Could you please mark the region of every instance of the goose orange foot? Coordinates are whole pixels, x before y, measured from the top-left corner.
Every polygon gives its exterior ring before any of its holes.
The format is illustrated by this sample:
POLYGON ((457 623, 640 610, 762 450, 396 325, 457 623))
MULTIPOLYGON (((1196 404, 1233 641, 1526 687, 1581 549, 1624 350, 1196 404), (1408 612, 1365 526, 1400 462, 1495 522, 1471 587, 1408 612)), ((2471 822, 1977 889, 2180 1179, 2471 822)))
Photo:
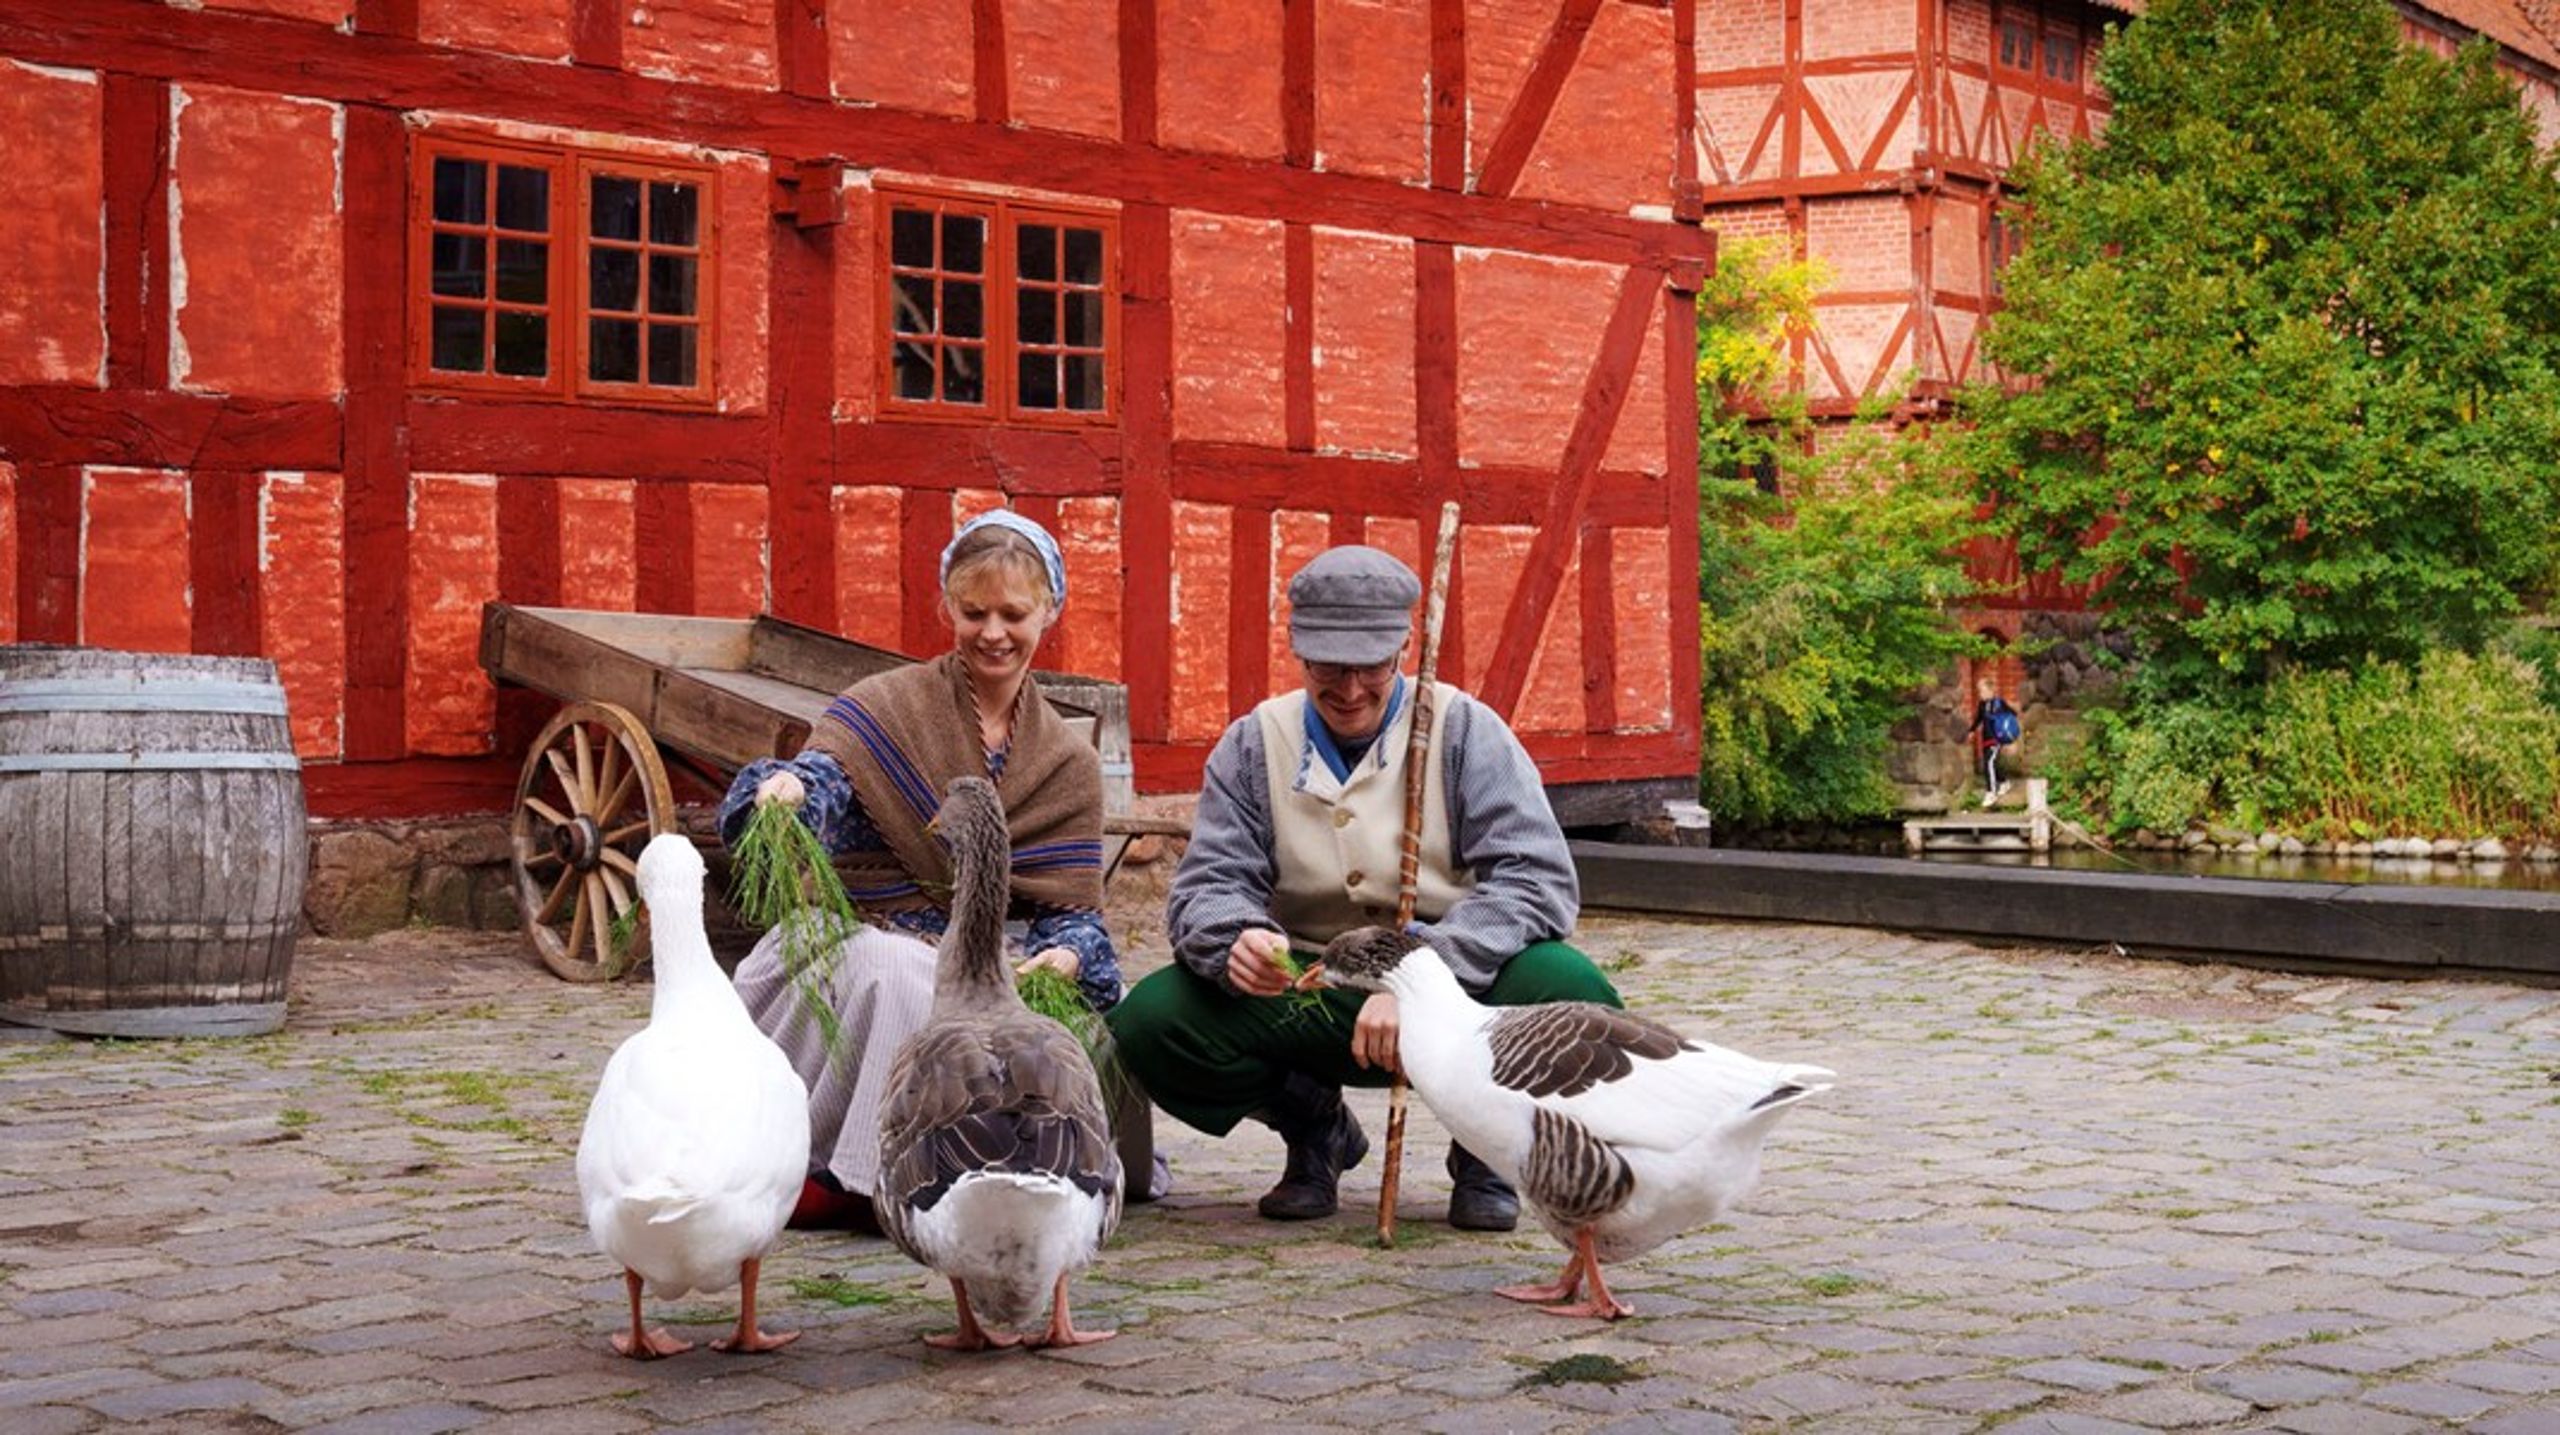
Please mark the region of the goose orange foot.
POLYGON ((611 1344, 616 1353, 629 1358, 647 1360, 675 1355, 691 1349, 691 1343, 671 1336, 662 1328, 646 1327, 642 1317, 643 1278, 636 1272, 626 1269, 625 1275, 630 1307, 631 1329, 611 1336, 611 1344))
POLYGON ((1057 1281, 1050 1324, 1041 1336, 1028 1343, 1036 1348, 1070 1347, 1095 1343, 1112 1338, 1117 1334, 1116 1330, 1079 1331, 1075 1327, 1069 1314, 1066 1277, 1062 1274, 1057 1281))
POLYGON ((731 1334, 711 1342, 713 1349, 726 1353, 762 1353, 778 1349, 797 1339, 801 1332, 794 1331, 771 1335, 757 1328, 755 1301, 761 1259, 749 1258, 740 1267, 741 1307, 737 1326, 731 1334))
POLYGON ((1556 1280, 1546 1284, 1528 1284, 1497 1288, 1497 1294, 1509 1299, 1528 1303, 1543 1304, 1570 1299, 1580 1290, 1585 1268, 1585 1256, 1578 1242, 1576 1247, 1556 1280))
POLYGON ((1575 1262, 1579 1264, 1588 1286, 1586 1298, 1580 1302, 1544 1306, 1541 1310, 1550 1315, 1614 1320, 1634 1314, 1633 1309, 1616 1299, 1606 1287, 1601 1264, 1593 1247, 1593 1232, 1585 1226, 1577 1234, 1575 1262))
POLYGON ((976 1319, 968 1300, 965 1283, 954 1277, 951 1282, 960 1327, 956 1331, 925 1336, 923 1342, 931 1348, 973 1352, 1010 1348, 1020 1343, 1020 1337, 1013 1335, 993 1336, 976 1319))

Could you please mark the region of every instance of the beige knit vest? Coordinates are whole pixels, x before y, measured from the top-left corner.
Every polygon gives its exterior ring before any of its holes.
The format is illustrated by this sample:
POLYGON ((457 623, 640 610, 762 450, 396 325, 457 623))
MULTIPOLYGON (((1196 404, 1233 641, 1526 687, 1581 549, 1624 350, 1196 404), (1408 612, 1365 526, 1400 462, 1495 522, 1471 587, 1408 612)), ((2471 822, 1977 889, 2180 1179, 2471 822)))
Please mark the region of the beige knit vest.
MULTIPOLYGON (((1392 924, 1397 903, 1405 806, 1405 763, 1414 704, 1409 701, 1343 783, 1313 750, 1307 735, 1307 696, 1302 689, 1262 702, 1255 711, 1264 744, 1275 837, 1276 879, 1269 912, 1301 950, 1318 950, 1333 937, 1363 924, 1392 924), (1382 751, 1390 758, 1382 767, 1375 760, 1382 751)), ((1435 718, 1426 749, 1421 854, 1415 916, 1424 922, 1439 918, 1474 885, 1472 875, 1454 872, 1444 787, 1443 746, 1446 715, 1458 692, 1438 683, 1434 700, 1435 718)))

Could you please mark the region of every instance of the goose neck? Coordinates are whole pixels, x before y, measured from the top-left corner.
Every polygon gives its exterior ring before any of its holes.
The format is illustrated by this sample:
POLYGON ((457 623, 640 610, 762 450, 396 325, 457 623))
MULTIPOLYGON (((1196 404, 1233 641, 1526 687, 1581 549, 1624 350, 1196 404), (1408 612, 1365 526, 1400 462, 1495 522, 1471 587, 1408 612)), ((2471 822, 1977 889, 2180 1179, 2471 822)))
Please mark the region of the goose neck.
POLYGON ((950 920, 937 956, 937 990, 1011 990, 1004 957, 1003 924, 1008 892, 1008 850, 1003 828, 995 825, 991 833, 967 832, 955 845, 953 895, 950 920))
POLYGON ((1409 952, 1387 976, 1388 989, 1395 994, 1402 1005, 1422 1007, 1441 1006, 1467 1007, 1476 1004, 1458 981, 1453 971, 1439 954, 1426 947, 1409 952))
POLYGON ((689 904, 679 895, 645 900, 651 917, 652 1019, 695 1004, 701 992, 728 985, 703 936, 699 899, 689 904))

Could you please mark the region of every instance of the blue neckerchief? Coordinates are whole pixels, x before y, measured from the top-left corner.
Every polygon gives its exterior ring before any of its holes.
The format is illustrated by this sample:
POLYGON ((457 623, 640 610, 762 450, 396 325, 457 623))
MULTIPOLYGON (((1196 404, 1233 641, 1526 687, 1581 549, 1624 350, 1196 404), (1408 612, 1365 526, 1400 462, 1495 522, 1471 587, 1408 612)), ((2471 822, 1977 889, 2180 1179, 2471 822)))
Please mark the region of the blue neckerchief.
MULTIPOLYGON (((1323 760, 1338 782, 1348 781, 1353 763, 1343 755, 1336 739, 1320 718, 1311 694, 1304 711, 1304 724, 1313 749, 1323 760)), ((1372 737, 1368 748, 1363 748, 1363 756, 1395 722, 1406 692, 1406 680, 1399 674, 1396 678, 1377 734, 1372 737)))

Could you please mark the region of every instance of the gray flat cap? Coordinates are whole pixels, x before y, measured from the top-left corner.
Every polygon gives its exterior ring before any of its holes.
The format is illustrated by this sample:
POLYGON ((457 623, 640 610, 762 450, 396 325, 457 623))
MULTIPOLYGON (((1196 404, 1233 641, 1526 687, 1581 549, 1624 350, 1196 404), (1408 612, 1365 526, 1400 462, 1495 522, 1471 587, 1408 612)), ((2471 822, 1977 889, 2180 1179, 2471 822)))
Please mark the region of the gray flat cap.
POLYGON ((1371 546, 1353 545, 1329 549, 1315 557, 1290 580, 1288 594, 1291 602, 1290 633, 1293 651, 1304 661, 1370 667, 1395 656, 1411 633, 1412 611, 1421 596, 1421 583, 1412 570, 1394 556, 1371 546))

